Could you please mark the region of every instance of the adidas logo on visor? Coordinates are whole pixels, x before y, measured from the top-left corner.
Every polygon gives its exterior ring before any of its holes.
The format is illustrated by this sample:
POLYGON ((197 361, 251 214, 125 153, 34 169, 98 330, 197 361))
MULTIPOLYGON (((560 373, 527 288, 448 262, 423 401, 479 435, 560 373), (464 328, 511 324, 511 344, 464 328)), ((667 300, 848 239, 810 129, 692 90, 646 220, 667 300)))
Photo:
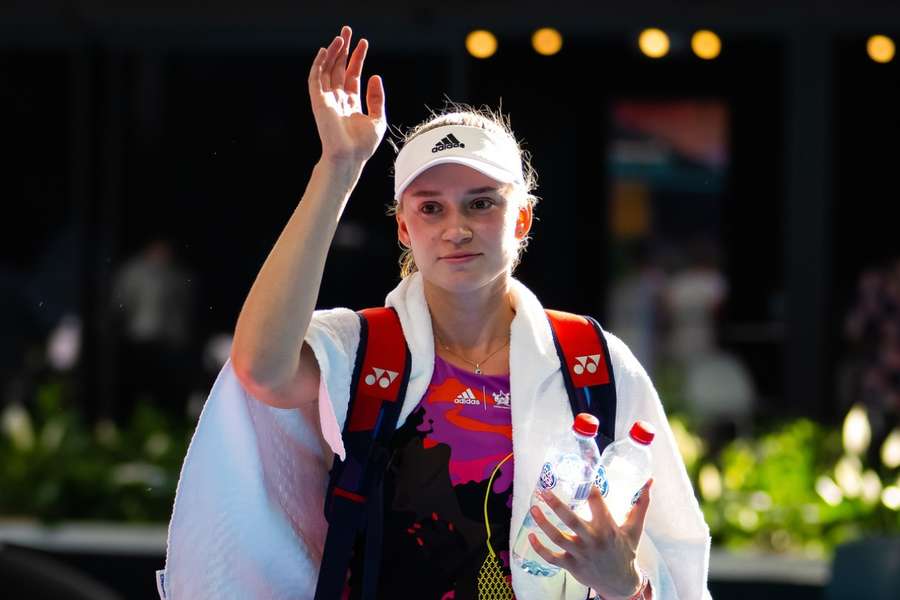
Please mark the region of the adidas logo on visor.
POLYGON ((453 134, 449 134, 441 139, 432 149, 432 153, 436 153, 445 150, 458 147, 459 148, 465 148, 465 144, 460 142, 453 134))

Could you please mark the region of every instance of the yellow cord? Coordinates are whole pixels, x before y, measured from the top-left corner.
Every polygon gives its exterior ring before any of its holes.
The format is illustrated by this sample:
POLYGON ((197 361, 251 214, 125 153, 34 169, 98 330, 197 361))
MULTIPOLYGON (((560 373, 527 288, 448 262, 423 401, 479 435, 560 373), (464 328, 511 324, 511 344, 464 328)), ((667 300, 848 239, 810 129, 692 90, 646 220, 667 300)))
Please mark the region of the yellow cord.
POLYGON ((500 467, 514 454, 510 453, 496 466, 489 480, 485 494, 484 509, 485 524, 487 532, 487 545, 490 553, 485 559, 479 571, 477 582, 479 600, 513 600, 514 596, 511 586, 504 575, 502 566, 491 545, 490 539, 491 535, 487 508, 488 500, 494 479, 500 467))
POLYGON ((514 455, 511 451, 504 459, 499 462, 493 471, 488 483, 488 485, 485 493, 484 506, 484 512, 485 524, 487 532, 487 545, 491 556, 496 556, 491 545, 491 535, 487 509, 489 496, 494 478, 502 465, 514 455))

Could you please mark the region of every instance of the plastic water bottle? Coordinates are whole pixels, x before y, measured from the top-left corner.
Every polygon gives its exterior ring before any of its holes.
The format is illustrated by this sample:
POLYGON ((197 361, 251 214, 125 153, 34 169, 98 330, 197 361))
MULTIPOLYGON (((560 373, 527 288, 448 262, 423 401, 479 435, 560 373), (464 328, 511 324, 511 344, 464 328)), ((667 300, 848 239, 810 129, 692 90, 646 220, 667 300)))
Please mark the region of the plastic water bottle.
MULTIPOLYGON (((585 502, 594 483, 600 457, 600 452, 594 439, 600 426, 597 418, 587 413, 581 413, 576 416, 572 429, 554 443, 547 454, 534 492, 531 499, 531 506, 538 505, 549 521, 562 531, 571 533, 570 529, 560 521, 556 514, 540 497, 540 491, 550 490, 563 502, 567 503, 573 510, 585 502)), ((552 576, 560 572, 560 567, 546 563, 534 550, 527 536, 533 532, 544 546, 554 551, 560 550, 546 535, 535 522, 529 510, 515 540, 512 553, 513 564, 536 576, 552 576)))
POLYGON ((651 424, 644 421, 638 421, 633 424, 628 437, 610 444, 601 455, 600 464, 597 470, 597 484, 606 505, 616 523, 620 525, 625 521, 632 507, 636 503, 645 484, 651 475, 652 456, 649 446, 655 436, 655 429, 651 424))

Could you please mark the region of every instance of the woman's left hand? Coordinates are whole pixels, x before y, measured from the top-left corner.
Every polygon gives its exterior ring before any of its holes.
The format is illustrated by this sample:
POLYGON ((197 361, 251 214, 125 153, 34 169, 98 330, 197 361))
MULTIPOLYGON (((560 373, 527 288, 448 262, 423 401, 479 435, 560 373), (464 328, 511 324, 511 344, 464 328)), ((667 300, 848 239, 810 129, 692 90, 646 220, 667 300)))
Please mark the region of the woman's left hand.
POLYGON ((653 480, 651 478, 624 523, 619 527, 608 510, 598 488, 593 486, 588 499, 592 514, 591 520, 584 520, 549 491, 542 492, 545 502, 573 533, 563 532, 547 520, 539 506, 531 507, 531 514, 537 524, 563 552, 555 552, 542 545, 535 534, 529 534, 530 541, 536 552, 547 562, 565 569, 581 583, 595 590, 605 600, 629 598, 639 590, 641 579, 636 562, 637 547, 641 537, 650 500, 649 490, 653 480))

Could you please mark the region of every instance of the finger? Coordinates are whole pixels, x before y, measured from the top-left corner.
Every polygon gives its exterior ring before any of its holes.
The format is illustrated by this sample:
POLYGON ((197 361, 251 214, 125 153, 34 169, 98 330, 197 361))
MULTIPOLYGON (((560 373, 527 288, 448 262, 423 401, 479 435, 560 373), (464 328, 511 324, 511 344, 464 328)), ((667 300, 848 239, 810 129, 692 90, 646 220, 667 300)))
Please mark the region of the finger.
POLYGON ((642 534, 650 501, 650 489, 654 480, 651 478, 646 483, 637 501, 631 511, 622 528, 626 535, 633 544, 636 548, 642 534))
POLYGON ((566 568, 569 562, 569 555, 565 552, 556 552, 549 549, 541 543, 536 534, 529 532, 528 537, 529 541, 537 554, 543 559, 550 564, 566 568))
POLYGON ((331 91, 333 88, 331 81, 331 74, 333 69, 334 63, 338 56, 341 48, 343 44, 343 40, 340 36, 336 36, 331 42, 327 48, 325 57, 323 59, 321 67, 321 78, 323 91, 331 91))
POLYGON ((352 34, 352 29, 348 26, 343 26, 340 36, 342 40, 342 45, 336 58, 331 71, 331 83, 333 89, 344 88, 345 73, 352 34))
POLYGON ((311 95, 322 93, 322 85, 321 78, 322 64, 327 51, 325 48, 319 48, 311 66, 308 79, 309 90, 311 95))
POLYGON ((369 117, 383 121, 385 118, 385 95, 382 78, 377 75, 373 75, 369 80, 367 86, 366 100, 369 117))
POLYGON ((576 535, 583 536, 588 533, 584 521, 576 514, 550 490, 546 490, 541 493, 543 499, 564 524, 568 526, 576 535))
POLYGON ((556 526, 548 520, 539 506, 535 506, 530 509, 530 513, 538 526, 547 536, 550 540, 560 548, 564 550, 572 548, 575 542, 575 538, 572 535, 562 531, 556 526))
POLYGON ((367 53, 368 43, 363 37, 358 43, 350 59, 345 77, 345 89, 347 93, 352 95, 359 94, 360 88, 360 80, 363 64, 367 53))
POLYGON ((588 503, 591 509, 593 526, 598 530, 609 534, 618 526, 611 514, 607 506, 600 490, 597 486, 593 486, 588 497, 588 503))

